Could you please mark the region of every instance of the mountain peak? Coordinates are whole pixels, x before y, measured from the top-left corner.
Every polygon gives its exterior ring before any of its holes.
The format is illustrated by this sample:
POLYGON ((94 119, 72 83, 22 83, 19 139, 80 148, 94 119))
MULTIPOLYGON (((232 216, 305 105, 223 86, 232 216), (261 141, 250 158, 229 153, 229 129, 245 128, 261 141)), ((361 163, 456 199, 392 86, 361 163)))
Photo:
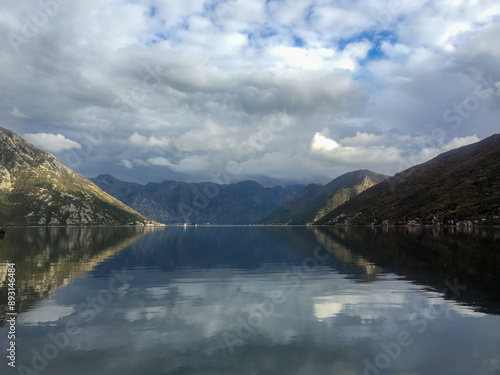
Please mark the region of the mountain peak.
POLYGON ((96 177, 97 180, 98 178, 101 182, 111 184, 117 182, 121 181, 119 180, 110 174, 101 174, 96 177))
POLYGON ((281 224, 306 224, 314 222, 332 210, 368 188, 388 178, 388 176, 380 175, 368 170, 359 170, 344 174, 336 178, 324 186, 314 184, 310 184, 272 213, 263 219, 258 223, 281 224))
POLYGON ((122 200, 127 204, 157 221, 165 223, 181 223, 190 222, 220 224, 249 224, 271 212, 303 188, 302 184, 286 187, 277 186, 271 187, 265 187, 254 181, 244 181, 223 185, 208 182, 194 183, 166 180, 160 183, 149 183, 142 185, 121 181, 109 184, 100 176, 91 180, 110 194, 122 200))

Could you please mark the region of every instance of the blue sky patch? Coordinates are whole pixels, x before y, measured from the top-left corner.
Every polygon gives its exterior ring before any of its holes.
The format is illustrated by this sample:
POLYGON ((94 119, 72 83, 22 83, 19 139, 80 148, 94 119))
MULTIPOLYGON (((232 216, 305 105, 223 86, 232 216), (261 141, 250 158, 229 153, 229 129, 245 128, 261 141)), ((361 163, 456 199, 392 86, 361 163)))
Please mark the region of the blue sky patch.
POLYGON ((363 65, 367 62, 372 60, 384 58, 384 54, 380 48, 383 41, 387 41, 393 45, 397 40, 397 35, 393 31, 387 30, 367 30, 352 37, 348 38, 344 38, 340 39, 338 43, 338 47, 340 50, 344 50, 348 44, 365 41, 369 41, 373 44, 373 48, 369 51, 367 56, 364 60, 360 61, 360 64, 363 65))
POLYGON ((155 36, 156 37, 152 39, 145 45, 151 46, 160 42, 163 41, 167 40, 169 37, 166 33, 160 32, 158 32, 154 34, 155 36))
POLYGON ((393 45, 397 40, 397 35, 393 32, 389 30, 366 30, 361 33, 349 38, 343 38, 339 40, 338 45, 339 49, 342 50, 349 44, 363 41, 364 40, 371 42, 376 46, 380 46, 382 41, 388 41, 393 45))
POLYGON ((157 32, 159 33, 155 33, 155 37, 156 35, 159 39, 163 40, 167 40, 167 38, 168 38, 166 34, 161 32, 157 32))
POLYGON ((294 46, 297 47, 304 47, 306 43, 305 42, 302 38, 295 36, 293 38, 294 42, 294 46))

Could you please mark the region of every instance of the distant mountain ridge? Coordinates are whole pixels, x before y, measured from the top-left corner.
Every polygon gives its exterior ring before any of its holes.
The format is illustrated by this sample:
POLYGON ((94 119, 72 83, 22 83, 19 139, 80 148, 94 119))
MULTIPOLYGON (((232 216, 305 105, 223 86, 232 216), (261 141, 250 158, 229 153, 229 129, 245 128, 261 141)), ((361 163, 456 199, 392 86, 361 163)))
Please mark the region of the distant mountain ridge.
POLYGON ((179 223, 220 224, 249 224, 267 215, 293 196, 305 186, 301 185, 264 187, 254 181, 246 181, 225 185, 220 185, 208 182, 196 183, 191 183, 168 180, 158 183, 151 182, 144 185, 119 180, 108 174, 90 178, 94 183, 102 189, 143 214, 157 221, 167 224, 179 223))
POLYGON ((450 224, 459 221, 466 221, 474 224, 489 223, 500 223, 500 134, 495 134, 479 142, 443 153, 429 161, 406 170, 365 191, 316 222, 318 224, 348 223, 355 224, 405 223, 409 222, 420 223, 450 224))
POLYGON ((413 167, 390 178, 367 170, 349 172, 322 186, 316 184, 264 187, 253 180, 224 185, 207 182, 191 183, 167 180, 160 183, 139 184, 121 181, 110 175, 101 175, 89 180, 63 165, 53 155, 37 148, 9 130, 0 128, 0 225, 119 225, 146 220, 146 216, 163 223, 240 224, 262 223, 267 224, 362 224, 421 223, 448 224, 457 221, 480 224, 500 224, 500 134, 496 134, 476 143, 446 152, 425 163, 413 167))
POLYGON ((0 225, 119 225, 134 221, 144 221, 145 217, 103 191, 87 179, 62 164, 50 153, 43 151, 26 141, 10 130, 0 127, 0 225))
POLYGON ((388 176, 378 174, 368 170, 360 170, 347 173, 336 178, 329 183, 323 186, 312 184, 308 185, 296 195, 286 202, 274 212, 257 222, 263 224, 290 224, 294 225, 305 224, 310 224, 318 220, 337 207, 341 205, 367 189, 385 180, 388 176))

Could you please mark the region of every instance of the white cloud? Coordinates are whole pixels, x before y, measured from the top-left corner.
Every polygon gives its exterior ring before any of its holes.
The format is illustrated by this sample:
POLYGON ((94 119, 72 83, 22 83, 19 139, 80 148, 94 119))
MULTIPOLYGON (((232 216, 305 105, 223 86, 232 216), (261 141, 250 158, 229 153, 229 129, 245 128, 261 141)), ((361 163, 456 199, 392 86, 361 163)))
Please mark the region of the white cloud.
POLYGON ((143 147, 149 148, 153 147, 164 148, 169 146, 170 141, 167 137, 162 137, 158 138, 152 135, 148 138, 135 132, 129 138, 129 140, 133 145, 143 147))
POLYGON ((312 141, 311 148, 312 151, 330 151, 339 147, 340 147, 339 143, 338 143, 332 139, 328 138, 322 134, 320 133, 316 133, 312 141))
POLYGON ((468 23, 462 22, 455 22, 448 25, 444 30, 438 41, 438 44, 448 51, 454 51, 455 49, 453 42, 457 36, 461 33, 468 31, 472 28, 468 23))
POLYGON ((78 149, 82 146, 76 142, 66 138, 65 136, 61 134, 37 133, 28 133, 24 135, 25 139, 35 145, 44 150, 51 152, 59 152, 64 150, 73 149, 78 149))
POLYGON ((341 313, 344 306, 341 302, 335 301, 332 297, 328 296, 329 297, 317 297, 313 298, 313 302, 314 314, 318 320, 322 320, 333 317, 341 313))
POLYGON ((75 306, 71 306, 57 305, 54 301, 48 300, 50 301, 44 301, 38 305, 36 311, 31 310, 31 311, 26 312, 19 317, 20 322, 26 325, 36 325, 55 322, 62 318, 73 314, 76 310, 75 306))
POLYGON ((480 141, 480 139, 475 135, 466 137, 459 138, 455 138, 443 145, 439 147, 430 147, 422 149, 418 155, 412 160, 416 163, 422 163, 431 159, 437 156, 442 153, 480 141))
POLYGON ((276 62, 277 68, 296 68, 309 70, 328 69, 344 69, 354 71, 358 66, 358 60, 364 59, 369 51, 374 46, 370 43, 365 41, 363 42, 348 44, 342 51, 334 48, 317 48, 299 47, 282 45, 278 45, 272 48, 270 54, 276 62))
POLYGON ((223 127, 208 119, 203 126, 189 131, 178 137, 174 142, 175 146, 184 151, 194 151, 219 150, 236 147, 236 143, 231 135, 231 129, 228 127, 223 127))
POLYGON ((340 140, 341 143, 347 145, 372 144, 378 144, 382 143, 385 139, 385 137, 381 135, 378 135, 361 132, 357 131, 355 136, 353 137, 347 137, 340 140))
POLYGON ((177 163, 172 163, 166 158, 161 156, 157 157, 148 158, 147 162, 152 165, 157 166, 168 167, 174 171, 179 172, 195 173, 208 168, 208 164, 206 158, 202 156, 193 155, 185 158, 181 160, 177 163))
POLYGON ((365 42, 353 43, 348 44, 340 54, 341 58, 339 60, 335 65, 339 68, 351 70, 356 70, 358 60, 365 58, 370 50, 373 46, 371 43, 364 41, 365 42))
POLYGON ((313 9, 312 19, 313 27, 319 32, 323 32, 327 38, 337 37, 348 37, 358 33, 374 24, 375 20, 369 10, 370 6, 364 9, 361 7, 358 9, 348 9, 350 5, 337 7, 333 7, 328 4, 323 5, 319 5, 313 9))
POLYGON ((133 168, 133 163, 128 160, 124 159, 122 159, 120 163, 120 165, 124 166, 125 168, 129 169, 133 168))
POLYGON ((30 119, 30 117, 21 112, 17 107, 13 107, 13 108, 9 113, 13 116, 17 118, 26 119, 30 119))
POLYGON ((349 165, 357 165, 361 167, 367 167, 375 165, 386 165, 389 163, 398 163, 401 159, 401 150, 395 147, 364 142, 362 142, 374 135, 359 133, 354 137, 345 139, 351 142, 357 138, 362 140, 355 146, 346 146, 332 139, 327 137, 320 133, 315 134, 311 143, 311 152, 320 155, 328 160, 343 163, 349 165))
POLYGON ((441 148, 441 152, 445 152, 450 150, 468 145, 480 141, 476 134, 472 136, 465 137, 459 138, 455 138, 450 141, 441 148))
POLYGON ((170 161, 163 157, 152 157, 147 160, 147 162, 151 164, 151 165, 169 167, 174 167, 174 164, 170 162, 170 161))

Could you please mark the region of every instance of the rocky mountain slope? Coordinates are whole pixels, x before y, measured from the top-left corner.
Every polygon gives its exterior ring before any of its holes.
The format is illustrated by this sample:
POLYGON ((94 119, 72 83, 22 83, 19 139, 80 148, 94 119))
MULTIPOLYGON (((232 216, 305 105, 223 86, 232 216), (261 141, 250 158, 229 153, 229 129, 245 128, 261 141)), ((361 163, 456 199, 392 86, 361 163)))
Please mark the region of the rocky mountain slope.
POLYGON ((457 221, 480 224, 500 223, 500 134, 496 134, 476 143, 446 152, 425 163, 413 167, 392 177, 362 193, 317 221, 317 224, 348 223, 354 224, 389 223, 420 223, 451 224, 457 221))
POLYGON ((51 154, 41 150, 26 141, 10 130, 0 128, 0 225, 113 225, 124 224, 136 220, 143 221, 145 217, 103 191, 87 179, 63 165, 51 154))
POLYGON ((303 190, 286 202, 274 212, 258 222, 264 224, 309 224, 314 222, 321 218, 337 207, 374 185, 379 183, 389 177, 366 170, 357 170, 359 171, 350 172, 336 178, 326 185, 322 186, 314 184, 307 185, 303 190))
POLYGON ((101 175, 91 180, 102 189, 148 217, 166 224, 174 223, 227 224, 249 224, 267 215, 301 190, 303 185, 264 187, 253 181, 246 181, 225 185, 206 182, 202 183, 191 183, 166 180, 160 183, 149 183, 145 185, 121 181, 110 175, 101 175))

